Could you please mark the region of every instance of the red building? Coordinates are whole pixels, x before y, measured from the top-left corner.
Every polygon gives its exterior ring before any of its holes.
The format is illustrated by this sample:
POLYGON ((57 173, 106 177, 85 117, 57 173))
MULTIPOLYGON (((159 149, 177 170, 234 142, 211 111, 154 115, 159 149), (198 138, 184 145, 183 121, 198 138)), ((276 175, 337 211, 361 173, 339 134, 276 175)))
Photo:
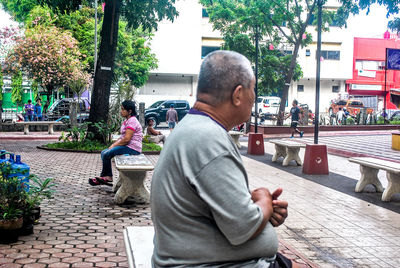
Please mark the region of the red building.
POLYGON ((386 89, 385 86, 385 60, 386 48, 393 48, 400 49, 400 41, 396 38, 390 38, 390 34, 386 32, 383 39, 375 38, 354 38, 353 69, 352 79, 346 80, 346 88, 350 96, 355 96, 369 100, 369 106, 370 106, 376 109, 383 109, 384 105, 383 100, 386 100, 386 107, 390 115, 390 110, 398 109, 400 104, 400 71, 392 70, 386 70, 386 89))

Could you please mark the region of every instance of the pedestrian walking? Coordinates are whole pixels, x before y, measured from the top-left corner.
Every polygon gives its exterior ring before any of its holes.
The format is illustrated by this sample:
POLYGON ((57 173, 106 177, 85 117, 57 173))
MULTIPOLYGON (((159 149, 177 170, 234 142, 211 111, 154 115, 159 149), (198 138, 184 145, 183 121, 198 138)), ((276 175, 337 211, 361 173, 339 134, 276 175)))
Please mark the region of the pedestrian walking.
POLYGON ((174 104, 171 104, 169 109, 166 114, 166 121, 168 124, 170 131, 175 128, 175 126, 178 122, 178 116, 177 112, 174 108, 174 104))
POLYGON ((292 105, 292 107, 289 114, 285 119, 291 117, 291 126, 290 126, 292 129, 291 138, 295 138, 294 137, 295 132, 299 133, 300 137, 303 137, 304 132, 299 130, 297 127, 299 122, 301 118, 301 111, 299 107, 298 106, 298 102, 297 100, 293 100, 292 105))

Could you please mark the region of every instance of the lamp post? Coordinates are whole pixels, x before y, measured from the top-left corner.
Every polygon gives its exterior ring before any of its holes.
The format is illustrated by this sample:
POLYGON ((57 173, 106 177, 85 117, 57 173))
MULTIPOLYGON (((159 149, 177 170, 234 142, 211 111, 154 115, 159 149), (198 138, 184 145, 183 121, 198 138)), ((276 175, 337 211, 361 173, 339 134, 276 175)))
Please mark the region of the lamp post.
POLYGON ((255 112, 255 133, 257 133, 258 129, 258 101, 257 103, 258 95, 258 56, 259 40, 258 25, 256 25, 255 28, 255 70, 255 112))

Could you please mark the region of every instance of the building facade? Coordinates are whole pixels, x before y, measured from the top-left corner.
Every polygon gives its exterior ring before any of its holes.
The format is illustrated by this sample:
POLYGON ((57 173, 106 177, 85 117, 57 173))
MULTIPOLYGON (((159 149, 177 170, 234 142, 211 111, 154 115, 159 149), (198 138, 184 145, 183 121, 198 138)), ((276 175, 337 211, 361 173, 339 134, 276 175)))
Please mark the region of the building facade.
POLYGON ((399 108, 400 88, 400 70, 385 70, 386 52, 386 48, 400 49, 400 41, 397 36, 391 35, 387 31, 382 38, 354 38, 354 53, 352 67, 352 78, 346 81, 346 88, 349 94, 358 98, 369 100, 369 106, 381 110, 386 108, 389 115, 395 110, 399 108))
MULTIPOLYGON (((223 41, 220 33, 213 30, 206 13, 200 4, 194 0, 187 1, 177 0, 176 5, 179 15, 174 22, 165 21, 160 23, 151 43, 152 50, 156 55, 159 61, 157 70, 152 71, 149 80, 145 86, 139 89, 136 98, 139 101, 145 102, 147 107, 157 100, 172 99, 187 99, 191 105, 195 101, 198 74, 202 60, 207 53, 220 48, 223 41)), ((349 81, 353 78, 355 63, 354 51, 360 46, 353 44, 355 30, 350 21, 347 28, 340 28, 330 24, 329 31, 322 33, 320 98, 319 109, 321 113, 328 112, 331 101, 349 93, 357 93, 357 97, 361 97, 366 100, 364 94, 360 95, 347 86, 349 81)), ((302 66, 303 76, 299 81, 290 83, 288 102, 290 108, 292 100, 296 99, 303 104, 308 104, 311 110, 315 111, 317 31, 310 23, 306 32, 312 35, 313 41, 309 46, 300 49, 298 56, 298 63, 302 66)), ((337 9, 338 3, 334 0, 330 0, 323 7, 331 10, 337 9)), ((287 52, 288 47, 276 48, 287 52)))

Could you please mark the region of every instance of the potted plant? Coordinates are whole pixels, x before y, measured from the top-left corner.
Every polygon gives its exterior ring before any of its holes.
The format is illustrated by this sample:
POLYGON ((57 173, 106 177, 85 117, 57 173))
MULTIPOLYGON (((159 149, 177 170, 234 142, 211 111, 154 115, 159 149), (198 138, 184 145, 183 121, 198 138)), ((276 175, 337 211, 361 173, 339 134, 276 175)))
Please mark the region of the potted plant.
POLYGON ((23 224, 23 216, 26 205, 27 194, 18 178, 6 178, 0 175, 0 243, 8 243, 15 242, 18 238, 20 230, 23 224))
POLYGON ((41 201, 46 198, 51 199, 54 192, 52 188, 56 185, 52 183, 53 179, 51 178, 42 179, 32 173, 29 177, 30 192, 28 192, 26 202, 26 206, 24 209, 24 223, 21 232, 22 235, 28 235, 33 233, 33 225, 39 221, 41 209, 40 208, 41 201))

